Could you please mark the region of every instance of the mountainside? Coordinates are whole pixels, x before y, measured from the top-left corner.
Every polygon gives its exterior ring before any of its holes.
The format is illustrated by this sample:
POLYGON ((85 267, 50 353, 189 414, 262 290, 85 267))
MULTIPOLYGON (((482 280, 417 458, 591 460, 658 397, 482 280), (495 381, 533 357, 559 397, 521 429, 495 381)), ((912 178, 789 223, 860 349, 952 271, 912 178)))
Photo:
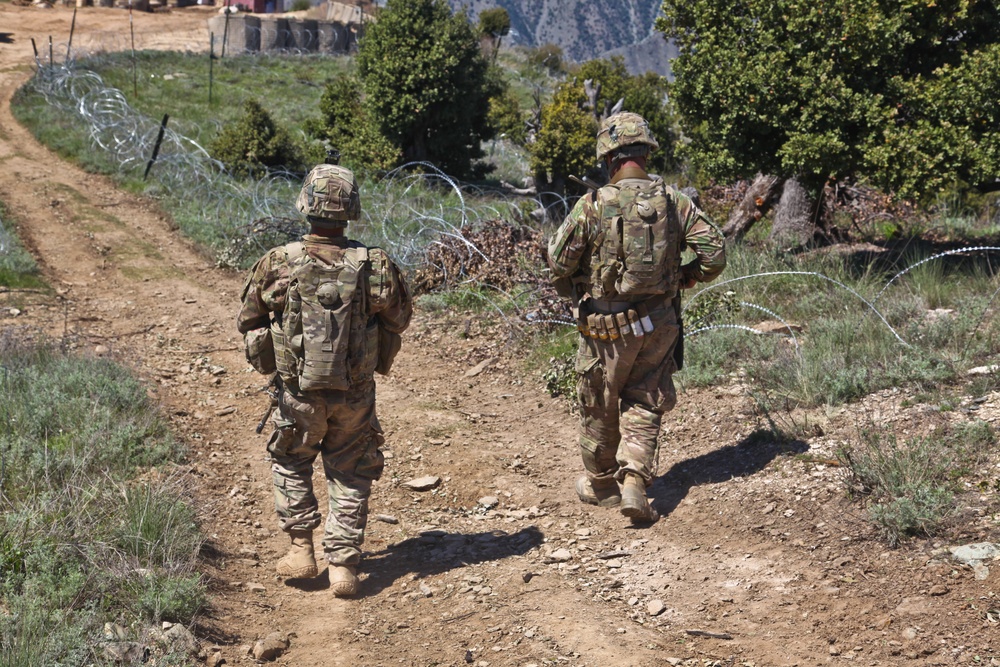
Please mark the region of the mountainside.
POLYGON ((552 43, 561 47, 568 60, 583 61, 613 53, 625 55, 631 72, 641 73, 651 69, 665 75, 669 72, 667 57, 670 48, 652 26, 660 8, 660 0, 448 0, 456 11, 466 7, 474 18, 483 9, 503 6, 511 17, 511 33, 507 43, 531 46, 552 43), (621 47, 637 45, 627 56, 621 47))

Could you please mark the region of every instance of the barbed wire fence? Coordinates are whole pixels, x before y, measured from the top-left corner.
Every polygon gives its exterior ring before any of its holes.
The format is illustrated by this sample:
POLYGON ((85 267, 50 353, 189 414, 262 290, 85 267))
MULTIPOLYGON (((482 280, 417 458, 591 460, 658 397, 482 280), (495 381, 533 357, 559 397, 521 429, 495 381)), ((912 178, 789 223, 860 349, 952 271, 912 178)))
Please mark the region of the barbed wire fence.
MULTIPOLYGON (((428 163, 409 164, 362 185, 363 217, 357 224, 352 223, 352 234, 367 243, 385 247, 405 270, 416 272, 433 265, 449 285, 477 289, 477 297, 499 312, 516 312, 520 323, 551 326, 574 325, 565 306, 540 284, 528 285, 526 290, 468 277, 463 269, 468 265, 509 261, 511 257, 494 257, 491 249, 476 241, 476 232, 487 223, 525 219, 525 197, 504 196, 501 191, 488 192, 459 182, 428 163)), ((272 247, 301 235, 307 228, 292 205, 299 183, 297 175, 273 172, 255 180, 234 178, 220 161, 213 159, 198 139, 198 128, 175 123, 165 129, 147 192, 155 197, 183 191, 185 198, 199 202, 200 223, 224 241, 214 248, 219 264, 240 267, 272 247)), ((155 147, 162 124, 134 109, 123 92, 106 84, 100 76, 81 63, 86 48, 121 51, 121 44, 108 42, 120 38, 109 31, 82 40, 72 57, 59 58, 69 50, 58 43, 36 59, 37 73, 29 85, 51 105, 75 117, 87 127, 92 146, 106 154, 123 174, 146 167, 155 147)), ((729 327, 752 332, 752 327, 714 321, 692 331, 691 335, 729 327)), ((909 346, 875 307, 856 294, 903 347, 909 346)), ((779 275, 768 273, 734 277, 703 289, 711 291, 731 282, 779 275)), ((927 258, 914 266, 952 254, 996 250, 992 248, 967 248, 927 258)), ((813 277, 852 289, 820 273, 808 272, 813 277)), ((507 149, 495 142, 488 149, 502 153, 507 149)), ((528 208, 542 209, 537 199, 528 208)), ((689 303, 703 293, 698 291, 689 297, 689 303)), ((898 275, 887 282, 883 291, 895 281, 898 275)), ((149 41, 163 40, 160 33, 149 41)), ((764 307, 746 304, 750 310, 764 307)))

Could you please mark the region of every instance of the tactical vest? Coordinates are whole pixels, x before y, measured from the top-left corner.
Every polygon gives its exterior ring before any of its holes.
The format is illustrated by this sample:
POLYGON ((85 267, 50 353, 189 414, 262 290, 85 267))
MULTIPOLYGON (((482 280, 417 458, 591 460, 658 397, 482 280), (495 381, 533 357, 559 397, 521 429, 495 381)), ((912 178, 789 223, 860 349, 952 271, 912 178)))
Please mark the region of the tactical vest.
POLYGON ((676 292, 679 279, 683 231, 678 220, 675 202, 671 201, 673 190, 659 180, 637 182, 625 182, 604 186, 595 195, 597 206, 602 213, 600 230, 591 259, 591 296, 597 299, 623 301, 638 301, 654 295, 671 295, 676 292))
POLYGON ((281 318, 274 321, 271 326, 277 371, 285 383, 302 391, 331 390, 346 390, 360 380, 371 378, 378 358, 378 325, 374 318, 368 319, 366 278, 369 262, 368 249, 360 244, 347 247, 340 262, 329 265, 309 255, 302 242, 287 245, 289 281, 285 305, 281 318))

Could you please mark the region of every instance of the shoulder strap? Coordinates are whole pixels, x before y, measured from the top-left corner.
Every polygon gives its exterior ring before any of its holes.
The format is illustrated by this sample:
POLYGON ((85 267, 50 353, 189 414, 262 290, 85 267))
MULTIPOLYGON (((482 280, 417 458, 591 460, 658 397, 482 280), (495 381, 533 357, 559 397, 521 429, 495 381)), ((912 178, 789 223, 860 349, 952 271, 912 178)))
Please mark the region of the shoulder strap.
POLYGON ((304 242, 298 241, 286 244, 285 249, 288 260, 290 266, 296 263, 306 255, 304 242))

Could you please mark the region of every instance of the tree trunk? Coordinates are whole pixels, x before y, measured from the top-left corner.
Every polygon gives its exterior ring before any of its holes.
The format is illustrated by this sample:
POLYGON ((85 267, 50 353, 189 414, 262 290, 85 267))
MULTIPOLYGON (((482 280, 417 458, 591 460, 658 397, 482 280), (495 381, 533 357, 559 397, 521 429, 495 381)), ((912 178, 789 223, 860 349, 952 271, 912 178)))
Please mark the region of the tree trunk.
POLYGON ((819 230, 816 221, 820 218, 816 214, 817 198, 811 195, 797 178, 788 178, 784 184, 776 210, 769 241, 783 247, 795 249, 801 248, 813 241, 819 230))
POLYGON ((722 231, 727 239, 740 240, 749 230, 755 222, 767 214, 781 188, 782 181, 779 177, 771 175, 757 174, 739 206, 733 209, 727 222, 722 231))

